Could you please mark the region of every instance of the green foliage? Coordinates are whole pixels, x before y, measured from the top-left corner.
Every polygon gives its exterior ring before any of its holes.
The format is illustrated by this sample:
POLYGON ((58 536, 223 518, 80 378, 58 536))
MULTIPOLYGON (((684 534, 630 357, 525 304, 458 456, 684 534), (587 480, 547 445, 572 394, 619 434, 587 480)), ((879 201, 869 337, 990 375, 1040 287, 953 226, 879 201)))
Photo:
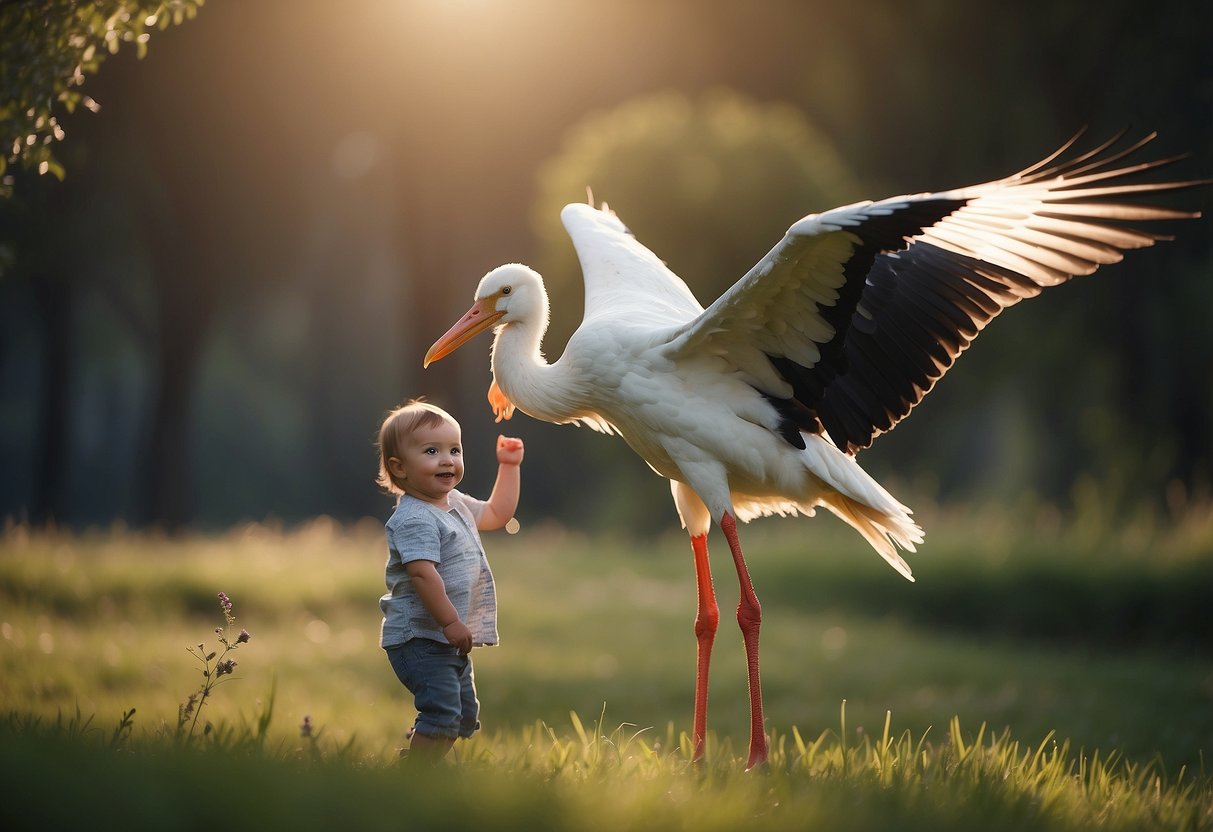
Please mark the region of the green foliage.
POLYGON ((164 29, 194 17, 204 0, 34 0, 0 5, 0 115, 0 195, 11 195, 13 178, 5 175, 8 164, 20 163, 23 167, 63 179, 65 168, 54 155, 53 144, 66 136, 59 117, 81 106, 95 112, 100 105, 81 89, 87 76, 95 75, 106 57, 118 53, 123 44, 133 44, 140 59, 145 56, 152 28, 164 29))

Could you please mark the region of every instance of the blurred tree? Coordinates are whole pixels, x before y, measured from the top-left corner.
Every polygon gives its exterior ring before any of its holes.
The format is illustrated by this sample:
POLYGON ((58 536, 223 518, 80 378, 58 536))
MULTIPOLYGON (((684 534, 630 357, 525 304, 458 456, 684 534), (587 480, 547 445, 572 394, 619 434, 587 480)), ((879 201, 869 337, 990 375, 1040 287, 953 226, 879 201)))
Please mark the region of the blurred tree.
MULTIPOLYGON (((0 196, 12 197, 15 178, 6 168, 11 163, 63 180, 65 171, 52 146, 66 136, 59 117, 82 105, 95 113, 100 105, 80 90, 87 76, 95 74, 106 57, 118 53, 123 43, 133 43, 140 59, 146 54, 152 26, 164 29, 194 17, 204 0, 92 0, 34 0, 0 5, 0 146, 8 151, 0 159, 0 196)), ((26 187, 34 192, 9 210, 0 277, 10 270, 30 282, 40 325, 41 378, 33 456, 34 486, 28 513, 36 523, 63 518, 67 494, 66 465, 71 449, 71 394, 76 348, 73 319, 87 261, 88 246, 63 246, 69 211, 79 206, 66 191, 36 186, 31 180, 26 187)))
POLYGON ((31 499, 28 506, 29 518, 39 524, 63 519, 66 502, 66 465, 70 442, 70 417, 69 406, 75 342, 73 320, 80 274, 70 250, 63 248, 62 216, 71 209, 72 197, 58 182, 27 181, 18 195, 0 203, 1 244, 13 252, 5 277, 27 283, 39 333, 37 348, 40 381, 36 399, 35 434, 32 438, 33 479, 31 499))
MULTIPOLYGON (((593 189, 593 200, 607 202, 636 236, 684 279, 705 307, 743 275, 809 206, 830 207, 856 198, 859 186, 830 142, 797 109, 782 103, 762 103, 734 90, 715 88, 695 97, 671 91, 637 97, 603 113, 587 116, 568 130, 561 151, 541 168, 532 224, 541 242, 537 263, 551 295, 553 319, 545 350, 554 360, 582 317, 582 279, 575 253, 558 217, 564 204, 585 199, 587 185, 593 189)), ((588 522, 605 526, 626 526, 645 531, 668 527, 672 511, 665 500, 636 501, 636 490, 658 482, 637 458, 628 465, 611 464, 620 454, 617 442, 596 441, 584 432, 565 431, 564 441, 578 443, 576 452, 597 475, 591 482, 576 470, 577 488, 554 486, 548 504, 563 503, 560 516, 573 517, 592 509, 588 522)), ((550 467, 569 450, 547 443, 528 455, 551 455, 550 467)))
MULTIPOLYGON (((123 49, 87 87, 106 110, 60 117, 72 136, 59 153, 89 144, 87 166, 69 157, 65 212, 36 209, 48 240, 63 231, 57 254, 95 263, 71 293, 79 367, 69 409, 92 433, 77 428, 73 462, 85 451, 103 461, 88 476, 107 485, 103 513, 82 517, 84 501, 66 499, 76 522, 148 518, 155 510, 128 513, 132 458, 141 459, 144 503, 160 492, 184 515, 216 526, 249 517, 371 513, 383 506, 368 478, 374 420, 401 397, 426 393, 459 414, 469 446, 496 433, 484 402, 486 354, 464 350, 423 374, 419 355, 466 305, 479 275, 506 259, 543 265, 558 297, 549 350, 554 356, 579 316, 580 280, 555 211, 591 186, 707 300, 760 256, 793 217, 850 199, 963 184, 1023 167, 1086 123, 1098 139, 1129 122, 1161 131, 1160 152, 1197 151, 1183 175, 1207 175, 1213 93, 1210 12, 1189 0, 1108 0, 1097 9, 1045 0, 872 0, 866 3, 554 3, 544 0, 481 4, 369 0, 330 4, 261 0, 215 4, 137 63, 135 48, 123 49), (539 210, 565 266, 538 257, 526 223, 541 160, 557 155, 569 125, 656 89, 676 89, 670 112, 701 107, 700 93, 719 84, 742 91, 753 102, 787 101, 839 149, 864 186, 837 196, 807 194, 753 211, 728 191, 770 170, 778 193, 788 160, 751 170, 736 160, 704 163, 695 135, 676 139, 695 151, 683 158, 674 147, 642 176, 682 181, 704 217, 663 239, 664 217, 614 184, 639 179, 625 166, 575 175, 539 210), (382 163, 359 178, 333 180, 333 149, 355 133, 380 141, 382 163), (167 413, 175 424, 157 433, 151 427, 167 413), (707 251, 721 262, 694 262, 707 251)), ((1210 219, 1171 228, 1179 239, 1020 308, 991 328, 915 416, 865 454, 864 463, 885 481, 891 470, 964 498, 1036 488, 1063 500, 1080 470, 1101 485, 1122 481, 1134 500, 1173 476, 1195 480, 1213 456, 1210 219)), ((38 385, 41 315, 28 280, 0 283, 0 471, 0 513, 23 514, 31 504, 38 385)), ((644 470, 615 440, 524 421, 514 426, 547 475, 526 490, 524 520, 543 515, 593 525, 599 507, 576 493, 644 470)), ((616 487, 607 515, 617 519, 637 507, 669 528, 668 500, 637 500, 616 487)), ((67 6, 35 2, 0 4, 0 10, 67 6)))
POLYGON ((66 136, 58 118, 62 112, 72 113, 79 105, 96 112, 100 105, 80 89, 88 75, 95 74, 107 55, 118 53, 123 43, 133 43, 141 59, 146 53, 152 27, 164 28, 193 18, 205 0, 28 0, 0 4, 0 105, 0 146, 8 152, 0 158, 0 196, 10 195, 13 179, 5 175, 9 162, 63 179, 65 170, 53 152, 53 144, 66 136))
MULTIPOLYGON (((158 113, 136 125, 124 125, 105 145, 113 166, 131 172, 124 185, 136 219, 134 244, 148 256, 147 298, 128 298, 123 305, 145 311, 137 330, 146 331, 149 374, 142 446, 137 453, 133 518, 138 523, 177 529, 194 518, 194 468, 198 379, 214 327, 225 313, 247 296, 265 292, 278 281, 291 281, 297 273, 295 263, 283 268, 288 249, 282 240, 300 221, 298 202, 303 180, 284 181, 285 169, 266 164, 265 156, 275 151, 271 145, 231 158, 227 152, 245 128, 236 122, 214 127, 231 140, 192 145, 173 140, 172 113, 158 113), (244 174, 217 181, 209 172, 222 165, 238 168, 244 174), (275 223, 261 219, 276 214, 275 223)), ((177 59, 189 60, 188 50, 177 59)))
POLYGON ((61 523, 105 521, 128 507, 124 489, 115 486, 127 477, 130 413, 115 413, 112 404, 125 398, 125 388, 139 380, 122 368, 126 333, 146 347, 148 334, 137 327, 144 319, 141 309, 124 308, 126 285, 142 276, 130 241, 129 214, 119 196, 98 186, 98 168, 89 164, 90 142, 75 141, 62 148, 66 165, 79 172, 63 182, 25 170, 14 171, 18 181, 12 197, 0 201, 0 245, 10 246, 14 256, 0 285, 0 309, 5 313, 0 324, 0 367, 11 368, 1 383, 8 392, 5 430, 21 437, 18 467, 0 457, 0 467, 20 483, 22 470, 28 472, 29 490, 22 513, 34 520, 61 523), (111 303, 109 308, 96 306, 99 298, 111 303), (15 358, 22 371, 10 373, 15 358))

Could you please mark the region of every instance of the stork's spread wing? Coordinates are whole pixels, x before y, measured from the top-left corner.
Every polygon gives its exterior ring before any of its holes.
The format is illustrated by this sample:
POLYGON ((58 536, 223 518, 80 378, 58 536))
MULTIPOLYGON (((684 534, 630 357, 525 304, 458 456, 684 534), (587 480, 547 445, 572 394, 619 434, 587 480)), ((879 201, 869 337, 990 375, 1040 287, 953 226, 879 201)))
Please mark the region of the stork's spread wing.
MULTIPOLYGON (((1033 167, 1001 181, 941 193, 899 197, 841 208, 799 220, 772 251, 700 316, 675 332, 668 348, 675 357, 700 354, 722 356, 751 377, 752 383, 780 408, 790 428, 826 433, 839 448, 854 453, 906 416, 989 321, 1003 309, 1048 287, 1121 259, 1121 250, 1148 246, 1163 236, 1120 224, 1127 221, 1185 218, 1198 215, 1123 200, 1130 195, 1187 188, 1200 182, 1126 183, 1128 175, 1160 167, 1174 159, 1117 167, 1116 163, 1154 137, 1150 136, 1122 151, 1113 151, 1114 141, 1049 168, 1069 145, 1033 167)), ((788 429, 789 441, 798 442, 796 430, 788 429)))
POLYGON ((624 316, 634 321, 643 320, 651 325, 666 326, 682 323, 702 313, 703 309, 684 282, 647 248, 638 242, 617 217, 604 206, 602 211, 585 204, 569 204, 562 210, 561 218, 573 242, 581 264, 585 287, 585 303, 584 320, 588 321, 598 316, 624 316))

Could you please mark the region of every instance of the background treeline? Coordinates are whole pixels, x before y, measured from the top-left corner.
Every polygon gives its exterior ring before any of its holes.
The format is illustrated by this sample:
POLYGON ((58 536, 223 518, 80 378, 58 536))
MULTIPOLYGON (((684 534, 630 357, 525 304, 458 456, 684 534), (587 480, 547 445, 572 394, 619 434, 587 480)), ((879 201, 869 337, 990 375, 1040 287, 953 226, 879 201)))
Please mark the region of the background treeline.
MULTIPOLYGON (((208 0, 195 19, 156 36, 145 59, 119 53, 85 87, 103 108, 63 118, 65 182, 10 171, 14 194, 0 205, 0 516, 64 523, 220 527, 243 519, 382 516, 390 505, 374 488, 374 434, 383 411, 405 398, 426 394, 463 420, 472 494, 488 490, 493 473, 487 337, 423 372, 423 351, 467 306, 480 275, 500 262, 526 261, 546 272, 555 313, 545 352, 554 359, 580 318, 580 275, 557 216, 562 203, 583 200, 587 185, 686 280, 705 305, 756 261, 800 215, 858 199, 959 185, 1011 173, 1037 160, 1085 125, 1089 146, 1127 126, 1131 138, 1158 129, 1150 154, 1195 153, 1173 176, 1207 177, 1213 164, 1213 13, 1196 3, 907 2, 611 3, 301 2, 208 0)), ((1006 313, 909 420, 860 458, 905 500, 1079 504, 1107 513, 1177 509, 1207 493, 1213 469, 1213 204, 1208 188, 1168 199, 1207 218, 1158 228, 1178 238, 1006 313)), ((522 519, 650 531, 675 523, 664 485, 615 439, 518 417, 505 429, 528 440, 522 519)))

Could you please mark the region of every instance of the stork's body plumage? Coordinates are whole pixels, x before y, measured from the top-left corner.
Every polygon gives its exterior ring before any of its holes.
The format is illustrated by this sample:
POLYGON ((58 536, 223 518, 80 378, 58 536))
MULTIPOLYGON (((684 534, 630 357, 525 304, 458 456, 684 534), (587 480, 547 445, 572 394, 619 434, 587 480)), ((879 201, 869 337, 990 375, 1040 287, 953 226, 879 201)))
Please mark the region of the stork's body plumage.
POLYGON ((1116 168, 1115 163, 1145 142, 1114 153, 1109 144, 1050 169, 1051 158, 1008 179, 979 186, 857 204, 804 218, 748 273, 705 311, 686 286, 608 210, 574 203, 561 213, 580 259, 585 282, 585 317, 558 360, 549 364, 539 350, 548 321, 548 300, 539 274, 517 263, 493 270, 479 283, 474 307, 429 351, 427 365, 488 327, 495 326, 490 399, 500 419, 517 407, 541 421, 581 424, 622 437, 657 473, 670 480, 677 510, 692 539, 699 596, 696 630, 699 646, 694 733, 696 756, 703 752, 708 664, 718 617, 705 540, 712 521, 721 526, 731 550, 743 592, 737 615, 745 637, 751 689, 751 767, 767 759, 758 673, 759 608, 738 542, 735 521, 771 514, 810 514, 823 506, 854 526, 891 565, 912 581, 910 568, 897 550, 912 551, 924 536, 907 509, 859 467, 853 455, 909 413, 991 318, 1020 299, 1121 258, 1121 250, 1151 245, 1160 236, 1119 223, 1196 216, 1122 200, 1128 195, 1189 187, 1197 182, 1124 183, 1124 176, 1164 165, 1170 160, 1116 168))
POLYGON ((785 420, 771 400, 722 356, 674 348, 674 333, 683 332, 704 312, 683 283, 628 233, 613 215, 582 204, 567 205, 561 215, 583 259, 586 274, 610 274, 613 268, 627 275, 631 290, 603 296, 587 289, 587 315, 556 362, 547 365, 538 351, 547 314, 540 312, 546 301, 539 276, 524 266, 510 265, 494 271, 493 279, 511 287, 512 306, 534 303, 534 308, 499 330, 493 349, 493 378, 504 396, 534 418, 559 423, 578 421, 602 432, 619 434, 659 475, 691 487, 677 502, 684 523, 692 535, 707 533, 710 516, 719 520, 727 510, 742 522, 765 514, 811 513, 822 504, 855 518, 877 512, 888 531, 884 535, 867 522, 864 531, 888 560, 909 578, 910 571, 888 537, 910 551, 922 535, 901 506, 847 455, 817 433, 799 432, 799 449, 780 432, 785 420))

